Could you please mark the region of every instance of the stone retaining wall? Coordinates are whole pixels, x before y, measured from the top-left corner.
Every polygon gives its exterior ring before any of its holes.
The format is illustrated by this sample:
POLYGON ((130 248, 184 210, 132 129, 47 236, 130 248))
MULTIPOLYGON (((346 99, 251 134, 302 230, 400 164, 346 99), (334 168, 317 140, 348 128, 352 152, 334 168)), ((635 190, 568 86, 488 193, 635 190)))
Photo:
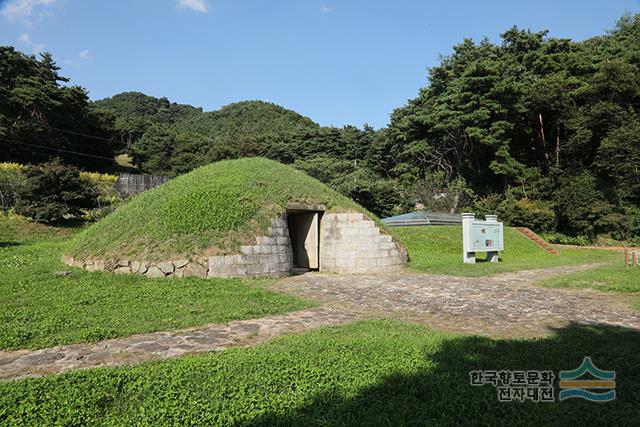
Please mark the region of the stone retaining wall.
POLYGON ((242 246, 239 254, 208 257, 208 277, 229 277, 258 276, 277 277, 289 275, 292 271, 293 257, 287 222, 282 219, 272 219, 268 232, 269 236, 256 237, 256 245, 250 246, 242 246))
POLYGON ((204 257, 198 257, 191 260, 186 259, 158 262, 133 261, 125 259, 111 260, 76 260, 67 256, 63 256, 63 262, 67 265, 91 271, 106 271, 118 274, 139 274, 152 278, 174 277, 178 278, 187 277, 230 277, 259 276, 276 277, 290 275, 292 268, 292 254, 287 223, 284 219, 271 219, 271 225, 268 229, 268 236, 257 237, 255 245, 240 247, 240 254, 204 257))
POLYGON ((325 213, 321 221, 320 246, 320 270, 325 272, 350 273, 392 272, 403 269, 407 261, 407 251, 394 242, 392 236, 383 234, 375 222, 364 217, 363 213, 325 213))
MULTIPOLYGON (((76 260, 66 255, 63 259, 65 264, 90 271, 106 271, 118 274, 138 274, 153 278, 174 277, 178 278, 187 277, 279 277, 291 274, 293 266, 293 257, 287 221, 283 219, 272 219, 267 236, 256 237, 256 245, 241 246, 239 254, 203 257, 155 262, 124 259, 106 260, 76 260)), ((383 234, 373 221, 366 218, 360 213, 324 213, 320 223, 320 271, 338 273, 364 273, 397 271, 403 268, 407 260, 407 251, 395 243, 391 236, 383 234)))

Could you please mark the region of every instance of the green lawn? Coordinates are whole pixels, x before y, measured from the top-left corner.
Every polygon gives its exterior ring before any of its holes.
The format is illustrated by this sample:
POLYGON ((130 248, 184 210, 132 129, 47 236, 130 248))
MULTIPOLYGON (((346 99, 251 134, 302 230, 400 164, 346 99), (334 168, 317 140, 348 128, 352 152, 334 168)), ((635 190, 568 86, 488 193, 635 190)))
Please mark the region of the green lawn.
MULTIPOLYGON (((561 256, 546 253, 532 242, 510 227, 505 227, 505 249, 500 255, 501 262, 497 263, 479 262, 475 264, 462 264, 462 231, 460 226, 425 226, 423 227, 399 227, 393 229, 407 248, 409 252, 409 268, 415 271, 464 276, 484 276, 490 274, 563 265, 597 262, 610 262, 620 256, 614 252, 583 249, 560 249, 561 256)), ((480 254, 477 258, 483 258, 485 254, 480 254)))
MULTIPOLYGON (((636 309, 640 311, 640 267, 634 268, 627 272, 622 261, 614 264, 595 269, 556 277, 547 279, 540 282, 541 285, 549 287, 566 288, 589 288, 601 291, 612 291, 627 294, 632 302, 636 309)), ((622 254, 618 257, 622 260, 622 254)))
POLYGON ((53 272, 70 269, 61 262, 62 249, 66 244, 66 240, 75 230, 40 226, 0 214, 0 264, 2 273, 0 277, 0 349, 39 348, 68 343, 93 341, 144 332, 181 328, 241 319, 254 318, 309 307, 310 303, 291 297, 271 292, 259 286, 259 282, 228 279, 187 279, 153 280, 138 276, 115 275, 108 273, 91 273, 76 269, 67 277, 56 277, 53 272))
POLYGON ((576 273, 569 274, 547 279, 541 282, 544 286, 555 287, 588 288, 605 291, 614 291, 628 293, 636 293, 640 292, 640 268, 636 268, 626 271, 623 263, 616 263, 599 268, 576 273))
MULTIPOLYGON (((0 424, 43 425, 345 425, 639 425, 640 419, 637 404, 640 400, 640 332, 616 328, 574 326, 559 330, 549 338, 529 340, 501 340, 441 333, 420 326, 392 321, 367 321, 340 327, 326 328, 301 335, 280 337, 265 345, 121 368, 104 368, 0 384, 0 424), (552 403, 500 403, 492 385, 472 386, 468 383, 471 370, 552 370, 557 379, 559 370, 574 370, 588 354, 598 368, 616 371, 616 400, 608 403, 594 403, 578 399, 552 403)), ((557 400, 558 384, 556 378, 555 387, 557 400)))

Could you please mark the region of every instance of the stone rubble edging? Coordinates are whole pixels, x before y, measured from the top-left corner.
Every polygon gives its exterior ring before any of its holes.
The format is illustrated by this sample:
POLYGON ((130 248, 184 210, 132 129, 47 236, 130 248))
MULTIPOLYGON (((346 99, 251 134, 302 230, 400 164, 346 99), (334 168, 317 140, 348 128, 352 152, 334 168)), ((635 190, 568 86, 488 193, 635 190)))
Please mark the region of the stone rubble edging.
POLYGON ((302 332, 324 326, 339 325, 356 320, 356 315, 325 307, 311 309, 255 319, 235 321, 225 324, 212 324, 204 327, 164 332, 155 332, 135 335, 92 343, 84 343, 65 345, 37 350, 0 351, 0 381, 14 380, 64 372, 70 370, 136 364, 144 361, 159 360, 193 354, 222 350, 232 347, 243 347, 261 344, 276 336, 288 333, 302 332))

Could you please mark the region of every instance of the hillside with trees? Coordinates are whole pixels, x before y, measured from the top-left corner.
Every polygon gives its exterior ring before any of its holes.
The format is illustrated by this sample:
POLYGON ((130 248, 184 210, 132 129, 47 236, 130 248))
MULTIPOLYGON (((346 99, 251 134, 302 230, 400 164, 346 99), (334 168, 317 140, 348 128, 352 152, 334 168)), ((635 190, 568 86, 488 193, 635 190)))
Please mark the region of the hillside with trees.
POLYGON ((516 223, 533 214, 549 217, 542 229, 557 229, 565 233, 591 235, 611 232, 619 239, 640 234, 640 132, 640 16, 625 16, 607 35, 580 42, 548 37, 546 32, 525 31, 514 27, 503 34, 501 46, 484 40, 477 44, 468 39, 454 48, 454 53, 429 71, 429 85, 405 106, 393 112, 388 133, 395 163, 391 173, 407 186, 432 181, 436 178, 447 183, 463 179, 479 197, 484 209, 496 211, 516 223))
POLYGON ((113 126, 125 151, 129 150, 132 144, 140 138, 152 124, 162 123, 168 125, 173 125, 179 121, 201 112, 203 110, 189 105, 171 103, 165 98, 157 98, 138 92, 124 92, 112 97, 97 101, 93 104, 98 110, 111 112, 115 118, 113 126))
POLYGON ((409 207, 404 201, 402 189, 385 174, 387 159, 385 131, 377 131, 366 125, 362 129, 352 126, 340 128, 320 126, 308 118, 275 104, 261 101, 246 101, 230 104, 216 111, 206 112, 137 93, 125 93, 94 103, 115 116, 116 129, 128 143, 128 152, 139 169, 152 174, 175 176, 206 164, 221 160, 260 156, 291 164, 326 183, 379 215, 386 216, 409 207))
POLYGON ((68 163, 78 165, 91 170, 101 170, 109 167, 113 162, 114 151, 116 147, 112 139, 113 115, 97 110, 89 101, 86 90, 78 86, 67 86, 68 79, 58 73, 60 69, 48 53, 42 54, 39 59, 32 55, 27 55, 7 46, 0 46, 0 162, 7 161, 23 163, 41 163, 57 157, 68 163))
POLYGON ((604 35, 581 41, 553 38, 546 31, 534 32, 513 27, 502 34, 500 43, 466 40, 453 48, 453 52, 428 71, 428 81, 415 98, 392 112, 389 127, 376 130, 369 126, 324 127, 295 112, 264 101, 238 102, 210 112, 132 91, 89 104, 83 88, 64 85, 50 54, 39 60, 5 47, 0 52, 0 136, 7 147, 0 159, 35 164, 54 156, 83 167, 100 167, 99 161, 85 163, 58 148, 109 157, 126 150, 141 171, 154 174, 175 176, 218 160, 260 156, 291 164, 322 181, 381 216, 406 212, 419 202, 428 210, 455 212, 467 209, 481 213, 495 212, 512 225, 528 226, 540 232, 555 232, 592 238, 602 234, 623 241, 640 235, 640 16, 623 16, 614 29, 604 35), (54 149, 48 152, 10 141, 35 141, 54 149), (76 134, 59 132, 55 128, 73 130, 76 134), (101 137, 91 139, 80 134, 101 137))

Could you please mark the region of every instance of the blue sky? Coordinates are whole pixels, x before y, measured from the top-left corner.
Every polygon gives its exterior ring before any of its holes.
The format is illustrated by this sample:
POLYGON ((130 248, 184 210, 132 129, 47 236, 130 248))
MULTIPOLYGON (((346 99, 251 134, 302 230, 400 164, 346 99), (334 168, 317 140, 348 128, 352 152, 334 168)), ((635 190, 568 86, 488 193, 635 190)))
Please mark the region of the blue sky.
POLYGON ((211 110, 236 101, 254 99, 270 101, 298 111, 323 125, 370 124, 376 127, 386 126, 392 110, 417 95, 419 88, 427 84, 426 68, 438 64, 440 54, 449 54, 453 45, 466 38, 499 40, 499 34, 513 25, 534 30, 549 29, 552 36, 582 40, 611 29, 623 12, 640 13, 640 0, 535 1, 493 0, 448 1, 308 0, 0 0, 0 44, 13 45, 25 52, 50 51, 62 69, 62 74, 88 89, 92 100, 134 90, 211 110))

